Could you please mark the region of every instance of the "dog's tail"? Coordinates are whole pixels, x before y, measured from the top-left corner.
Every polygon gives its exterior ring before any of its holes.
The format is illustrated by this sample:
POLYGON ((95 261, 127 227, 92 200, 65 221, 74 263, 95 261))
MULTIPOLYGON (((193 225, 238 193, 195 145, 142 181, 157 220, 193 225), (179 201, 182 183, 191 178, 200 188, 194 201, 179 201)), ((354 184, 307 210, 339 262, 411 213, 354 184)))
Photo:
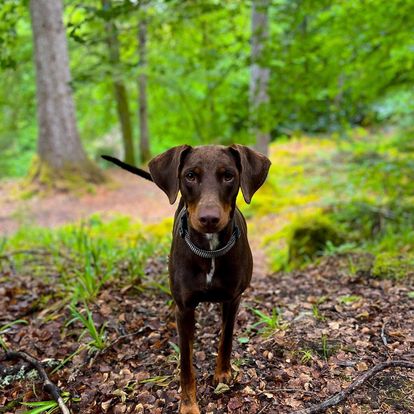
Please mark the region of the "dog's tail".
POLYGON ((101 155, 101 157, 107 161, 111 162, 120 167, 134 174, 153 182, 153 181, 152 177, 150 173, 144 170, 134 166, 125 163, 114 157, 106 155, 101 155))

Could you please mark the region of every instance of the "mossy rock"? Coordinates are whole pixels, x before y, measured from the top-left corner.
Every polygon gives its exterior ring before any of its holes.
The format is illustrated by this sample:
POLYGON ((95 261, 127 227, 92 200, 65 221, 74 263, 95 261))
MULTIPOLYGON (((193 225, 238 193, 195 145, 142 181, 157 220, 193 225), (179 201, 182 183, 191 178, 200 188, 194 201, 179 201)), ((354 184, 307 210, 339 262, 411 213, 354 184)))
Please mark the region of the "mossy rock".
POLYGON ((373 276, 384 279, 400 280, 409 277, 414 277, 414 255, 398 255, 394 253, 381 253, 375 258, 371 272, 373 276))
POLYGON ((312 216, 303 218, 299 221, 295 222, 292 226, 288 240, 288 260, 289 264, 295 267, 299 267, 304 264, 309 262, 320 256, 325 249, 328 242, 336 246, 340 245, 344 240, 340 233, 332 222, 327 218, 323 216, 312 216))

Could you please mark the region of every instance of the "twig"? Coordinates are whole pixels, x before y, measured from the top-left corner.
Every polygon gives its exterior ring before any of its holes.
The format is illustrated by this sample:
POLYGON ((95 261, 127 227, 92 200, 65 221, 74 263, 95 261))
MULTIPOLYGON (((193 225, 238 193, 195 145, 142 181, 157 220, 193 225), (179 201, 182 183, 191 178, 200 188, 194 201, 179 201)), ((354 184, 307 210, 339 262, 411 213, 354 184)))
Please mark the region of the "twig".
POLYGON ((121 341, 129 337, 130 337, 134 336, 143 331, 141 327, 140 329, 128 334, 122 335, 118 337, 110 343, 103 349, 102 350, 98 350, 87 362, 88 366, 88 368, 91 368, 95 362, 98 357, 104 354, 116 344, 121 341))
POLYGON ((108 345, 102 352, 103 353, 105 353, 106 352, 116 344, 121 341, 125 339, 136 335, 142 332, 143 331, 141 327, 140 329, 139 329, 135 331, 118 337, 109 344, 108 345))
POLYGON ((4 358, 8 360, 21 359, 27 362, 31 365, 38 371, 39 375, 43 381, 43 386, 45 391, 49 393, 58 404, 62 413, 65 414, 71 414, 70 411, 63 400, 61 396, 58 388, 49 378, 41 362, 36 359, 25 352, 10 351, 6 352, 4 358))
POLYGON ((381 329, 381 338, 384 345, 385 346, 387 347, 388 345, 387 337, 385 333, 385 328, 386 322, 384 322, 381 329))
POLYGON ((317 395, 317 393, 315 392, 302 389, 298 388, 268 388, 261 391, 260 390, 260 394, 270 393, 269 394, 273 393, 288 392, 286 393, 295 392, 299 392, 303 394, 312 395, 317 395))
POLYGON ((381 363, 376 365, 362 374, 353 382, 345 389, 334 395, 334 396, 327 399, 321 403, 308 408, 292 412, 291 414, 316 414, 322 412, 331 407, 337 405, 342 402, 353 392, 365 382, 379 372, 385 369, 392 367, 398 367, 414 369, 414 363, 412 362, 401 360, 395 360, 381 363))
POLYGON ((261 410, 256 413, 259 414, 265 412, 265 411, 270 405, 270 403, 266 404, 261 410))

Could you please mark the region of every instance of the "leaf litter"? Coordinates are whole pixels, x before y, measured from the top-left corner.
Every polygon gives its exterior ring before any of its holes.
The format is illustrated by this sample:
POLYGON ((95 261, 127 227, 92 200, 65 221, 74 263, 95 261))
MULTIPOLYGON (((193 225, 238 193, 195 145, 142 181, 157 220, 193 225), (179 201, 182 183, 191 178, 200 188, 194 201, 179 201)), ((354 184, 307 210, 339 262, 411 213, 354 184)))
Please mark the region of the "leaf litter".
MULTIPOLYGON (((409 295, 414 289, 412 280, 396 282, 372 278, 369 274, 351 276, 344 256, 328 258, 303 270, 254 278, 251 287, 245 292, 235 330, 233 360, 234 381, 229 387, 212 385, 219 332, 219 307, 214 304, 200 304, 198 312, 194 350, 194 362, 197 374, 197 394, 200 407, 203 413, 288 413, 318 403, 346 387, 360 374, 377 363, 393 359, 414 360, 414 301, 409 295), (271 329, 259 315, 274 315, 277 308, 278 323, 271 329)), ((106 350, 96 351, 87 346, 88 338, 79 339, 83 329, 79 323, 67 324, 71 317, 68 303, 56 278, 46 281, 23 270, 18 273, 4 267, 0 279, 0 327, 9 324, 0 334, 0 338, 9 350, 24 350, 45 363, 51 380, 73 398, 69 403, 73 412, 90 413, 177 413, 179 401, 178 363, 179 354, 173 306, 165 290, 149 284, 143 289, 126 288, 122 280, 105 284, 89 308, 98 327, 105 325, 106 350), (24 319, 28 324, 10 322, 24 319)), ((327 411, 331 413, 414 413, 414 373, 410 370, 394 369, 381 372, 361 387, 344 403, 327 411)), ((0 412, 22 413, 27 410, 19 402, 50 400, 35 375, 29 377, 24 374, 24 365, 8 362, 0 362, 0 412)), ((151 261, 147 277, 159 278, 159 273, 165 271, 165 260, 151 261)))

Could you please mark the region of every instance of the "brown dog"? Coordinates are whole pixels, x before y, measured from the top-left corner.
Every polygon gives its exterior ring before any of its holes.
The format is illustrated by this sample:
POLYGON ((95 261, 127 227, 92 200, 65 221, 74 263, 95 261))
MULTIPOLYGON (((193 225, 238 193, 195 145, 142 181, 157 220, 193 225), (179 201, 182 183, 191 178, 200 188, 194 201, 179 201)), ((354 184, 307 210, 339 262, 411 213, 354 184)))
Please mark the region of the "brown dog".
POLYGON ((195 323, 195 309, 200 302, 220 302, 222 306, 222 327, 214 379, 215 383, 231 381, 231 367, 230 360, 234 325, 242 293, 250 283, 253 264, 251 251, 248 243, 246 222, 236 204, 236 198, 240 187, 246 202, 250 203, 252 196, 265 181, 271 162, 263 155, 242 145, 222 146, 203 146, 193 148, 185 144, 171 149, 151 160, 149 164, 150 174, 135 167, 129 166, 111 157, 103 157, 142 177, 153 180, 167 195, 172 205, 175 201, 180 190, 181 197, 175 216, 169 265, 170 287, 176 306, 176 316, 180 350, 181 414, 200 414, 196 399, 195 375, 192 361, 192 357, 195 323))

